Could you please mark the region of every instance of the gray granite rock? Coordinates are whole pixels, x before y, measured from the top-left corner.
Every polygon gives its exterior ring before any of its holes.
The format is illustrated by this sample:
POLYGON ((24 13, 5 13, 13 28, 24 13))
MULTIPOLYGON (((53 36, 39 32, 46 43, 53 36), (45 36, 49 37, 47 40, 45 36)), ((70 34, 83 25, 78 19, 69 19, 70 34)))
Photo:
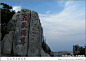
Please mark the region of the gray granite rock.
POLYGON ((12 50, 13 37, 14 31, 10 31, 9 34, 5 34, 4 38, 3 38, 1 46, 2 48, 2 53, 5 54, 11 54, 12 50))
POLYGON ((12 17, 12 19, 17 21, 19 17, 20 13, 15 13, 12 17))
POLYGON ((10 19, 10 20, 7 25, 7 29, 6 32, 9 33, 11 31, 15 31, 16 24, 16 20, 10 19))
POLYGON ((31 12, 31 10, 25 9, 21 9, 20 15, 21 14, 25 13, 30 14, 31 12))
POLYGON ((46 54, 46 57, 52 57, 48 54, 46 54))
POLYGON ((14 37, 13 47, 13 51, 14 55, 26 56, 28 51, 28 42, 29 40, 28 41, 29 37, 28 39, 29 35, 28 36, 29 32, 29 28, 30 16, 30 10, 27 10, 26 12, 22 12, 22 9, 19 16, 19 17, 17 21, 16 26, 14 37), (28 11, 29 12, 27 12, 27 11, 28 11))
POLYGON ((38 39, 39 44, 38 45, 39 49, 39 53, 40 57, 41 55, 42 44, 41 33, 41 24, 39 19, 39 28, 38 26, 39 30, 38 32, 40 33, 38 35, 39 39, 38 37, 39 41, 38 39))
POLYGON ((43 50, 42 48, 41 51, 41 57, 45 57, 46 55, 46 54, 43 50))
POLYGON ((28 56, 33 56, 31 57, 36 56, 40 56, 42 54, 39 53, 40 49, 39 48, 40 44, 39 35, 39 20, 38 16, 36 12, 32 11, 31 14, 31 19, 30 26, 29 39, 29 43, 28 56))
MULTIPOLYGON (((8 22, 7 27, 7 32, 10 34, 6 34, 1 44, 1 48, 2 50, 3 56, 9 56, 7 55, 11 54, 13 48, 13 55, 16 56, 23 56, 36 57, 40 56, 44 57, 42 56, 46 57, 50 57, 50 55, 46 53, 42 50, 42 46, 43 34, 43 28, 42 28, 40 20, 38 15, 37 12, 33 11, 31 12, 30 10, 26 9, 21 9, 20 13, 15 13, 10 21, 8 22), (12 45, 13 43, 13 47, 12 45)), ((50 46, 46 45, 47 50, 50 48, 48 47, 50 46)))
POLYGON ((50 57, 50 55, 46 53, 45 53, 43 49, 41 49, 41 57, 50 57))

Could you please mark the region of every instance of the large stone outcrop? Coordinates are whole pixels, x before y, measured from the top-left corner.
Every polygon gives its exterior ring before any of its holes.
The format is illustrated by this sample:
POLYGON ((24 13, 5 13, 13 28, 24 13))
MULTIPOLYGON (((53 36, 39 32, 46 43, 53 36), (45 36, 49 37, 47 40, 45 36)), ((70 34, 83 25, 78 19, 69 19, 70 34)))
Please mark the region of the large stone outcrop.
MULTIPOLYGON (((43 56, 47 57, 45 56, 50 56, 49 54, 45 53, 42 49, 43 32, 43 28, 42 28, 40 20, 38 14, 34 11, 31 12, 31 10, 25 9, 21 9, 20 13, 17 13, 13 15, 12 19, 8 22, 7 26, 7 30, 6 30, 8 34, 5 35, 2 41, 1 45, 2 51, 2 55, 6 55, 6 56, 10 55, 10 57, 13 53, 13 56, 22 56, 26 57, 24 56, 33 57, 43 56)), ((47 48, 48 50, 48 47, 47 48)))
POLYGON ((31 15, 30 27, 29 38, 29 45, 28 56, 40 56, 42 54, 38 52, 42 51, 40 49, 41 45, 40 47, 41 43, 40 45, 41 41, 39 38, 40 34, 39 32, 40 30, 40 21, 37 13, 33 11, 32 10, 31 15))

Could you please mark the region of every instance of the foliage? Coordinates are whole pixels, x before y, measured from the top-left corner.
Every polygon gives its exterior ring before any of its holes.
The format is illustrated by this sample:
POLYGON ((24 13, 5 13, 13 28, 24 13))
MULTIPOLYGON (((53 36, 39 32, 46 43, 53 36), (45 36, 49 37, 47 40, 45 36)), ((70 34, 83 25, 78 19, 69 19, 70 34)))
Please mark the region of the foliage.
POLYGON ((9 5, 3 3, 1 3, 2 6, 2 8, 1 8, 1 19, 2 21, 1 22, 3 25, 4 23, 7 24, 9 21, 12 18, 13 14, 15 14, 15 11, 12 10, 12 6, 9 6, 9 5), (12 11, 11 10, 12 10, 12 11))
POLYGON ((85 55, 85 48, 83 47, 79 47, 79 53, 74 53, 74 55, 85 55))
POLYGON ((2 7, 0 8, 1 10, 1 28, 2 38, 1 38, 2 40, 5 34, 6 34, 7 24, 15 13, 15 12, 16 11, 12 10, 12 6, 6 5, 8 4, 1 3, 0 4, 2 7))
POLYGON ((79 55, 85 55, 85 48, 81 47, 80 46, 80 51, 79 55))

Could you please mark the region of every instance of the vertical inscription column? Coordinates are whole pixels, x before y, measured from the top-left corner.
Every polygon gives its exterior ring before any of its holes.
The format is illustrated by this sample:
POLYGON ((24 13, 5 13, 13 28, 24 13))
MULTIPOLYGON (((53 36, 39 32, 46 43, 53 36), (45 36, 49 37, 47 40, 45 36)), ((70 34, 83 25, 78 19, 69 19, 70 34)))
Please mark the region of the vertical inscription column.
POLYGON ((27 50, 27 46, 28 40, 27 41, 28 34, 28 28, 27 24, 28 26, 27 22, 28 24, 27 16, 29 15, 22 15, 21 24, 21 26, 19 30, 20 34, 20 44, 22 47, 23 48, 19 49, 19 51, 18 55, 24 55, 28 53, 26 52, 27 50))
POLYGON ((38 37, 38 27, 37 29, 38 23, 38 19, 37 15, 33 10, 31 13, 31 19, 30 26, 29 39, 29 44, 28 55, 29 57, 33 56, 31 57, 38 56, 38 44, 39 46, 38 37))
POLYGON ((28 53, 27 54, 28 49, 26 48, 28 48, 28 44, 29 40, 28 41, 29 37, 28 39, 29 29, 29 15, 31 14, 27 13, 26 14, 27 10, 25 11, 24 10, 26 9, 22 9, 20 15, 19 14, 19 19, 17 20, 16 29, 14 37, 13 50, 14 55, 26 56, 28 53), (24 12, 22 12, 23 10, 24 12))

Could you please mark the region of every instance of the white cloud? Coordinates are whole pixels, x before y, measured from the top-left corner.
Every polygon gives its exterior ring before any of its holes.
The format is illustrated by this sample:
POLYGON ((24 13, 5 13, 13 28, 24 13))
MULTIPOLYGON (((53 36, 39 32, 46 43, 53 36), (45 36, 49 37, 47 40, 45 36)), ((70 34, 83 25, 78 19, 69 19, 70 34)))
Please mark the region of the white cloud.
POLYGON ((80 6, 77 2, 75 3, 71 1, 69 1, 65 3, 65 5, 64 10, 59 13, 55 14, 39 14, 42 25, 43 26, 44 34, 47 40, 47 42, 50 41, 54 40, 57 41, 71 41, 69 40, 78 41, 80 38, 80 40, 83 39, 84 41, 83 37, 84 38, 83 36, 85 36, 84 32, 85 34, 85 7, 78 7, 80 6))
POLYGON ((21 6, 13 6, 13 10, 17 11, 16 12, 21 10, 21 6))
POLYGON ((50 11, 45 12, 48 14, 50 11))

